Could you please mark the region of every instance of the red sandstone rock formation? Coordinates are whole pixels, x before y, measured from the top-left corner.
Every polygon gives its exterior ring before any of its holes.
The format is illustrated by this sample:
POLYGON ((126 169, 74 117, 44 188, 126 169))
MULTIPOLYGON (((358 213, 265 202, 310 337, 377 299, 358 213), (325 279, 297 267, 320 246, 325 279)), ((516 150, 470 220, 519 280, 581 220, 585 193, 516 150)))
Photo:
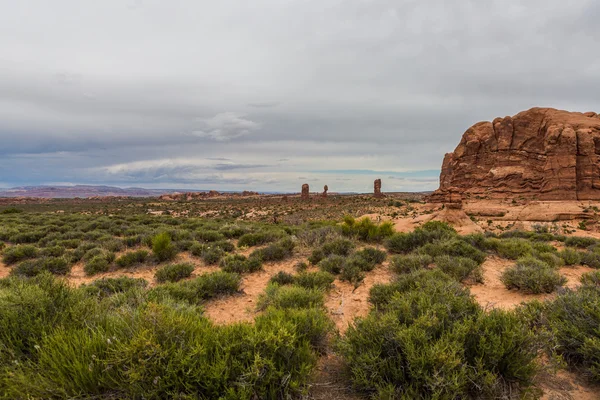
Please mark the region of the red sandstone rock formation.
POLYGON ((301 198, 306 200, 309 199, 309 185, 307 184, 303 184, 302 187, 301 198))
POLYGON ((521 197, 545 200, 600 200, 600 116, 595 113, 577 113, 545 108, 534 108, 511 117, 497 118, 492 122, 480 122, 468 129, 454 152, 445 155, 440 176, 440 187, 429 200, 448 202, 459 193, 465 196, 478 196, 494 198, 521 197))
POLYGON ((327 198, 328 187, 326 184, 324 187, 324 192, 323 190, 322 196, 323 198, 327 198))
POLYGON ((374 197, 379 198, 384 197, 382 193, 381 192, 381 179, 376 179, 374 182, 374 197))

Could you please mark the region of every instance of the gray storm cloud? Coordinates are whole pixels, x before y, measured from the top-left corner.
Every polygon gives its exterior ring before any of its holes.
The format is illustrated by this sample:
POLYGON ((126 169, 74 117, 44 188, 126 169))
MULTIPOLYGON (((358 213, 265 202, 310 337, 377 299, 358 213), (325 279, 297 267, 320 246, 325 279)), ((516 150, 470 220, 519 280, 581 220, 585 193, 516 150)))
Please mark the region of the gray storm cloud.
POLYGON ((302 1, 258 0, 251 2, 224 0, 216 2, 184 0, 165 2, 154 0, 83 2, 72 0, 16 2, 0 0, 0 186, 60 182, 210 189, 298 190, 298 176, 318 185, 337 182, 331 191, 370 191, 373 177, 382 177, 387 190, 434 190, 443 154, 453 149, 464 130, 477 121, 508 115, 537 105, 580 111, 600 110, 600 55, 596 49, 600 39, 600 4, 592 0, 529 0, 484 0, 360 1, 314 0, 302 1), (353 180, 347 176, 351 170, 376 171, 353 180), (429 171, 427 176, 401 175, 408 171, 429 171))

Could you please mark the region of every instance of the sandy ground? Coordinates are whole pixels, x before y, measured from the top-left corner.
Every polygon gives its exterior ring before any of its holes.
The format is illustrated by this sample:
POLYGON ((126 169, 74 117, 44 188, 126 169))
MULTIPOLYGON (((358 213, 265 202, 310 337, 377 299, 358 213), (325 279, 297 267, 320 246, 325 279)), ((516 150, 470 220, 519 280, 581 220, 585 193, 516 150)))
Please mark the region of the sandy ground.
POLYGON ((365 279, 356 289, 353 284, 336 279, 334 286, 327 294, 325 305, 330 314, 330 318, 334 321, 339 331, 342 335, 356 317, 366 316, 370 310, 370 305, 368 302, 369 290, 376 284, 388 283, 392 280, 393 275, 389 270, 387 262, 372 271, 367 273, 365 279))
POLYGON ((0 260, 0 279, 8 276, 10 272, 11 269, 3 263, 0 260))
MULTIPOLYGON (((515 261, 503 259, 493 256, 489 256, 482 265, 484 278, 484 283, 471 285, 469 287, 471 292, 480 305, 487 308, 494 308, 511 309, 517 306, 521 303, 533 300, 543 300, 551 298, 556 294, 524 294, 516 290, 508 290, 501 281, 500 277, 504 270, 510 266, 514 265, 515 261)), ((568 279, 565 286, 571 288, 579 287, 579 278, 585 273, 594 271, 594 269, 586 266, 560 267, 559 272, 568 279)))
POLYGON ((274 263, 267 263, 263 265, 263 270, 258 272, 244 275, 241 286, 241 293, 238 295, 227 297, 208 302, 204 306, 206 314, 215 322, 219 324, 228 324, 236 322, 251 322, 256 314, 257 299, 266 287, 271 276, 280 271, 294 273, 294 265, 299 261, 303 261, 303 258, 295 258, 284 262, 274 263))

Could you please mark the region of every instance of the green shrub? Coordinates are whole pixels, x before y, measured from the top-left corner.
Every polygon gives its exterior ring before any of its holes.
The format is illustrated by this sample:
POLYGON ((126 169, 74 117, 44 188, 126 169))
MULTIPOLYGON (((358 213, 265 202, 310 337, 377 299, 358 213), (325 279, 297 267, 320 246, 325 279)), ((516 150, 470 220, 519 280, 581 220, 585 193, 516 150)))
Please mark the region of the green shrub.
POLYGON ((340 228, 333 226, 325 226, 314 229, 309 229, 303 230, 297 234, 299 243, 307 247, 314 247, 323 245, 325 243, 340 239, 341 239, 340 228))
POLYGON ((69 273, 71 269, 71 267, 65 259, 61 257, 44 257, 39 259, 23 261, 12 269, 11 274, 18 275, 27 276, 29 277, 38 275, 46 271, 56 275, 65 275, 69 273))
POLYGON ((566 279, 562 276, 552 267, 540 260, 529 256, 518 260, 516 265, 505 270, 501 276, 501 280, 508 289, 516 288, 526 293, 540 294, 541 293, 551 293, 558 287, 562 286, 566 283, 566 279))
POLYGON ((152 238, 152 249, 153 253, 158 261, 161 262, 171 260, 177 255, 177 251, 175 247, 171 242, 171 238, 169 234, 164 232, 157 235, 152 238))
POLYGON ((10 207, 11 208, 7 208, 1 211, 0 214, 5 214, 3 215, 10 214, 18 214, 23 212, 23 210, 18 208, 10 207))
POLYGON ((352 263, 345 263, 341 272, 340 277, 341 281, 346 281, 354 284, 355 288, 364 280, 365 276, 364 270, 361 267, 357 261, 352 263))
POLYGON ((319 268, 323 271, 336 275, 340 273, 344 266, 345 261, 345 257, 339 255, 330 255, 326 258, 322 259, 318 264, 319 268))
POLYGON ((511 239, 507 239, 499 241, 496 250, 501 257, 510 259, 515 260, 522 257, 530 255, 533 253, 533 247, 530 242, 524 239, 518 239, 515 238, 511 239))
POLYGON ((326 243, 319 248, 314 250, 309 258, 309 262, 314 265, 318 264, 321 260, 331 255, 347 256, 353 251, 354 247, 354 243, 348 240, 344 239, 340 239, 330 242, 326 243))
POLYGON ((386 249, 393 253, 400 254, 410 252, 428 243, 432 243, 439 240, 447 240, 457 236, 456 231, 450 225, 437 221, 432 221, 425 223, 421 228, 416 228, 413 232, 407 233, 397 233, 387 239, 385 243, 386 249))
POLYGON ((600 291, 596 287, 584 286, 576 291, 566 291, 547 304, 544 314, 545 320, 556 341, 555 349, 570 366, 583 367, 594 382, 600 382, 599 354, 600 350, 599 342, 600 338, 600 332, 598 328, 600 324, 600 291))
POLYGON ((354 253, 353 255, 361 258, 373 265, 377 265, 383 263, 387 256, 386 252, 377 249, 372 247, 368 247, 354 253))
POLYGON ((269 281, 269 283, 274 283, 280 285, 290 285, 295 283, 296 279, 292 274, 282 271, 280 271, 276 274, 272 275, 269 281))
POLYGON ((295 264, 294 269, 298 272, 303 272, 307 270, 308 268, 308 264, 304 262, 300 261, 295 264))
POLYGON ((184 301, 190 304, 200 304, 206 300, 238 292, 241 281, 240 275, 233 273, 219 271, 211 273, 205 274, 191 280, 187 280, 178 282, 168 282, 157 287, 152 290, 149 295, 151 299, 160 299, 166 296, 170 297, 176 300, 184 301))
POLYGON ((258 232, 256 233, 251 233, 245 234, 240 237, 238 241, 238 247, 251 247, 261 245, 272 242, 278 239, 280 235, 277 235, 272 232, 258 232))
POLYGON ((222 259, 220 265, 221 269, 226 272, 239 273, 239 274, 256 272, 262 269, 262 264, 260 260, 256 258, 246 258, 245 256, 236 254, 234 255, 229 255, 222 259))
POLYGON ((212 242, 216 242, 225 240, 225 236, 217 231, 212 231, 208 230, 206 231, 202 231, 196 232, 196 240, 207 243, 212 242))
POLYGON ((392 271, 398 274, 404 274, 413 272, 427 267, 433 263, 433 257, 427 254, 408 254, 406 255, 397 255, 391 258, 390 263, 390 267, 392 271))
POLYGON ((251 253, 250 258, 255 258, 260 260, 264 262, 280 261, 292 256, 295 245, 291 238, 285 238, 264 248, 256 250, 251 253))
POLYGON ((232 225, 234 226, 227 226, 220 229, 219 232, 229 239, 238 238, 247 233, 249 233, 247 229, 243 227, 232 225))
POLYGON ((380 242, 384 239, 393 235, 394 233, 394 228, 392 222, 384 222, 378 225, 369 218, 365 217, 356 222, 352 216, 346 216, 341 227, 342 233, 346 236, 352 237, 362 241, 373 242, 380 242))
POLYGON ((289 286, 280 286, 276 284, 269 284, 264 293, 260 295, 257 304, 258 310, 264 310, 270 306, 283 309, 298 309, 302 308, 323 307, 323 294, 321 290, 309 289, 295 285, 289 286))
POLYGON ((53 257, 60 257, 64 255, 65 253, 65 247, 61 246, 56 245, 58 246, 53 246, 44 248, 40 250, 39 254, 42 256, 53 257))
POLYGON ((565 245, 573 247, 586 248, 590 246, 594 245, 598 243, 598 240, 593 238, 585 237, 569 236, 565 241, 565 245))
POLYGON ((149 252, 145 250, 136 250, 138 251, 129 252, 124 254, 115 260, 115 262, 120 268, 124 268, 133 266, 137 264, 141 264, 145 262, 148 258, 149 252))
POLYGON ((112 278, 106 278, 98 279, 91 283, 92 284, 82 286, 82 289, 93 296, 101 298, 109 296, 118 293, 122 293, 135 288, 145 288, 147 285, 147 281, 140 278, 133 278, 122 276, 124 277, 112 278))
POLYGON ((201 259, 208 265, 215 265, 219 263, 225 254, 225 253, 220 247, 214 246, 206 245, 203 250, 201 254, 201 259))
POLYGON ((482 264, 486 257, 486 254, 462 240, 457 238, 453 238, 448 240, 441 240, 431 243, 426 244, 417 250, 422 254, 427 254, 435 258, 436 257, 444 255, 459 257, 465 257, 473 260, 478 264, 482 264))
POLYGON ((156 281, 160 283, 169 282, 176 282, 186 278, 190 277, 194 269, 194 265, 187 263, 183 263, 181 264, 175 264, 169 265, 162 267, 156 271, 155 276, 156 281))
POLYGON ((535 257, 540 260, 544 262, 550 266, 556 268, 561 267, 565 265, 565 261, 558 255, 554 252, 541 252, 543 253, 539 253, 535 254, 535 257))
POLYGON ((89 276, 94 275, 100 273, 106 272, 109 270, 111 261, 110 260, 110 255, 106 254, 102 254, 92 257, 84 266, 84 272, 89 276))
POLYGON ((226 240, 221 240, 223 241, 219 241, 212 243, 212 246, 214 246, 219 248, 225 252, 232 252, 236 249, 235 248, 234 244, 226 240))
POLYGON ((309 289, 320 289, 325 290, 329 289, 332 285, 335 279, 333 275, 327 272, 321 271, 317 271, 315 272, 305 272, 298 274, 295 278, 295 284, 302 287, 309 289))
POLYGON ((370 300, 379 307, 364 318, 356 319, 338 345, 354 387, 376 398, 437 399, 480 398, 500 398, 511 395, 516 388, 530 385, 536 372, 537 340, 524 323, 512 313, 496 310, 485 314, 462 286, 439 270, 427 271, 422 270, 408 275, 402 275, 397 282, 387 285, 376 285, 371 291, 370 300))
POLYGON ((450 276, 461 282, 469 278, 476 282, 483 283, 483 277, 481 268, 476 261, 465 257, 456 257, 445 255, 435 257, 434 261, 437 267, 445 273, 450 276))
POLYGON ((592 271, 594 272, 589 272, 584 274, 580 277, 580 281, 583 286, 588 286, 600 288, 600 271, 592 271))
POLYGON ((582 260, 582 253, 578 251, 571 248, 565 248, 565 249, 559 252, 558 251, 558 256, 562 258, 565 264, 570 266, 580 264, 582 260))
POLYGON ((9 265, 23 260, 28 259, 34 258, 38 256, 38 249, 31 245, 15 245, 17 246, 12 246, 5 249, 2 254, 2 259, 5 264, 9 265))
POLYGON ((593 268, 600 269, 600 254, 596 252, 592 251, 588 251, 583 253, 581 259, 581 263, 588 266, 593 268))

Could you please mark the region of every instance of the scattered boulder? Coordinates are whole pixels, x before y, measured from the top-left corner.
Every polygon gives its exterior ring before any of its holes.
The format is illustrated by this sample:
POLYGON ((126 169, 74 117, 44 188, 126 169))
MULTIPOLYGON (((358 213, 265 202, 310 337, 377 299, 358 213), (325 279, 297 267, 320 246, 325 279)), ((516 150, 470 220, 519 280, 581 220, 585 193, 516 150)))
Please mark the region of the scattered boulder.
POLYGON ((600 200, 600 116, 595 113, 578 113, 546 108, 534 108, 511 117, 497 118, 491 122, 479 122, 466 131, 454 152, 445 155, 440 176, 440 188, 431 196, 430 201, 448 203, 455 192, 467 197, 497 198, 521 198, 544 200, 600 200))
POLYGON ((307 184, 303 184, 302 186, 301 199, 306 200, 310 199, 309 198, 309 185, 307 184))

